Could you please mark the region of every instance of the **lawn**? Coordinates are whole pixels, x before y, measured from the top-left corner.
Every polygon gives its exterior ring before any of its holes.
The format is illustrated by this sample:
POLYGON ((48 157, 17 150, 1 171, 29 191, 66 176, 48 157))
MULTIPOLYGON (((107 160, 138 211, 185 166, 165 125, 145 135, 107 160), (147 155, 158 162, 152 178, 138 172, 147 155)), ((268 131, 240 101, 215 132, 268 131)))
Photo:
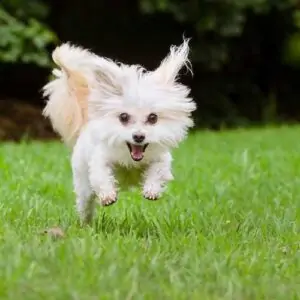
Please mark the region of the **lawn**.
POLYGON ((75 299, 86 300, 97 299, 188 299, 211 300, 300 299, 300 127, 276 128, 228 131, 220 133, 202 132, 192 135, 174 154, 174 179, 164 197, 156 202, 144 200, 138 191, 122 192, 116 205, 98 209, 95 224, 90 227, 82 228, 78 225, 72 189, 71 174, 67 149, 58 142, 45 143, 35 142, 17 144, 5 143, 0 144, 0 195, 1 200, 0 221, 0 299, 22 300, 75 299), (41 231, 58 225, 65 231, 65 237, 54 240, 41 231))

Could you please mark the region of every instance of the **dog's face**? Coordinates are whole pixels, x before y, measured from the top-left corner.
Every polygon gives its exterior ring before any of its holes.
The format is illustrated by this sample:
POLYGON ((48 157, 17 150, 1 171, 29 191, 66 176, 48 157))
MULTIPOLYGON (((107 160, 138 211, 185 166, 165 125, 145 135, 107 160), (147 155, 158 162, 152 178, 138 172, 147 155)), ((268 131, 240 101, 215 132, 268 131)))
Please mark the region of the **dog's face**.
POLYGON ((117 73, 108 71, 99 73, 98 85, 91 94, 89 111, 92 119, 99 120, 99 133, 111 146, 127 148, 131 156, 134 161, 141 161, 149 145, 159 145, 166 148, 175 147, 186 135, 188 128, 192 126, 193 122, 191 118, 191 113, 196 107, 195 103, 188 96, 190 91, 187 87, 176 82, 176 76, 183 65, 187 63, 187 58, 188 46, 186 42, 179 48, 171 50, 170 55, 164 60, 159 68, 152 72, 145 72, 141 67, 120 65, 117 73))
POLYGON ((118 138, 116 140, 125 146, 125 143, 133 160, 138 161, 142 160, 144 156, 144 153, 149 145, 154 143, 161 142, 158 138, 155 132, 159 126, 158 122, 159 122, 158 115, 155 111, 152 112, 148 109, 142 107, 139 109, 135 107, 129 108, 124 107, 124 110, 119 112, 115 117, 116 117, 118 123, 117 127, 119 127, 117 131, 118 138))

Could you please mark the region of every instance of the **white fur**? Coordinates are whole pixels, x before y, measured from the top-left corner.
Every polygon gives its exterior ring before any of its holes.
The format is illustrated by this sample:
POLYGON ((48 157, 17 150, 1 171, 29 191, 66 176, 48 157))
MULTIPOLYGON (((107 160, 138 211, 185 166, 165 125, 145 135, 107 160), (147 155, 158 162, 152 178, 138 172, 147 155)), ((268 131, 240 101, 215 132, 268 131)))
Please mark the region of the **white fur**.
POLYGON ((61 68, 53 71, 56 78, 44 87, 44 94, 48 99, 44 112, 45 116, 50 118, 53 127, 67 144, 72 147, 72 166, 74 187, 77 199, 77 209, 83 221, 88 221, 92 218, 96 198, 102 206, 114 203, 117 199, 117 179, 114 174, 114 168, 121 165, 126 167, 129 173, 131 168, 144 168, 143 185, 143 194, 145 198, 152 200, 157 199, 162 193, 167 182, 173 179, 171 168, 172 157, 170 152, 172 148, 177 146, 186 136, 188 128, 194 126, 190 113, 197 108, 194 102, 189 96, 189 89, 177 81, 180 69, 189 64, 188 57, 189 47, 186 39, 180 47, 171 47, 169 55, 165 58, 157 69, 153 71, 146 71, 141 66, 118 64, 108 59, 97 56, 89 51, 68 44, 64 44, 53 51, 53 60, 61 68), (136 133, 145 134, 145 142, 149 145, 144 154, 144 158, 139 163, 133 160, 125 142, 134 143, 132 136, 136 133), (119 121, 119 115, 125 112, 131 116, 130 122, 126 126, 119 121), (147 116, 151 113, 158 114, 158 120, 156 124, 152 125, 146 122, 147 116))

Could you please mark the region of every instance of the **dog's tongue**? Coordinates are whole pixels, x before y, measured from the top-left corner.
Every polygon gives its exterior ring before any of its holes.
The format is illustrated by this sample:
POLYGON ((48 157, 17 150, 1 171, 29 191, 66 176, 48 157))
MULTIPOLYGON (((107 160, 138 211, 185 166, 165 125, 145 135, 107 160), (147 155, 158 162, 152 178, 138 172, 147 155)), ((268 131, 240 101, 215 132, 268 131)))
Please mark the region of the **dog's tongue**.
POLYGON ((133 159, 133 160, 138 161, 142 159, 144 154, 143 153, 143 146, 135 145, 131 145, 131 155, 133 159))

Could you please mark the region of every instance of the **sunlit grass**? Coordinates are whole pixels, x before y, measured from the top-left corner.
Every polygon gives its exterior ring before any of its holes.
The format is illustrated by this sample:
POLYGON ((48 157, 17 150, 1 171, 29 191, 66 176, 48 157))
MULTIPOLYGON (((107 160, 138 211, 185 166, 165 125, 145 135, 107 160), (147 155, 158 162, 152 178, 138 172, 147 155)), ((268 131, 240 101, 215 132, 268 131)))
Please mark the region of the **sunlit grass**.
POLYGON ((95 223, 92 227, 80 228, 75 210, 68 151, 59 142, 47 143, 38 142, 17 144, 4 143, 0 145, 0 217, 0 299, 26 300, 43 299, 121 299, 221 299, 236 300, 271 299, 300 299, 300 127, 286 128, 226 132, 218 133, 200 132, 191 136, 175 153, 174 168, 175 181, 171 183, 165 196, 155 203, 142 199, 139 190, 131 192, 121 192, 117 205, 98 209, 95 223), (65 238, 54 240, 40 234, 43 229, 59 225, 65 232, 65 238))

